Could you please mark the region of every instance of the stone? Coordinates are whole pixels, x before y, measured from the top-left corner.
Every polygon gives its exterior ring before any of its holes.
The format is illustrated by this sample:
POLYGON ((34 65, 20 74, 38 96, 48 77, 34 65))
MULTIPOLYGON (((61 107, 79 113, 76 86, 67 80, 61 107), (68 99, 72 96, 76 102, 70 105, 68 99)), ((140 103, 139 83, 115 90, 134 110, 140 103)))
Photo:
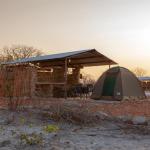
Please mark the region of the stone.
POLYGON ((124 122, 128 122, 132 121, 132 116, 128 115, 123 115, 125 116, 118 116, 118 119, 122 120, 124 122))
POLYGON ((13 122, 15 117, 13 116, 15 115, 11 114, 7 117, 5 118, 0 118, 0 125, 7 125, 13 122))
POLYGON ((144 125, 148 124, 146 117, 142 116, 137 116, 133 118, 132 121, 134 125, 144 125))
POLYGON ((11 144, 11 141, 9 140, 5 140, 1 142, 0 143, 0 147, 5 147, 11 144))
POLYGON ((98 118, 103 120, 104 119, 109 118, 109 115, 106 113, 101 111, 97 111, 99 112, 94 113, 94 116, 98 118))
POLYGON ((0 125, 6 125, 6 119, 1 119, 0 117, 0 125))
POLYGON ((52 150, 61 150, 61 148, 57 146, 53 146, 49 149, 52 150))
POLYGON ((2 147, 4 148, 0 148, 0 150, 12 150, 12 148, 10 147, 2 147))

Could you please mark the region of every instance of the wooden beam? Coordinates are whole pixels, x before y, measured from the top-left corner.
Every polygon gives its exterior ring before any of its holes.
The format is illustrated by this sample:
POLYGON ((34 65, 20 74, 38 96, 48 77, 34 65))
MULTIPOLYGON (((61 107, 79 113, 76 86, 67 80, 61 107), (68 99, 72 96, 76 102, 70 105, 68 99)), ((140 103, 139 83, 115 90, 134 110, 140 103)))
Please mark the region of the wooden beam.
POLYGON ((65 82, 59 82, 61 83, 57 82, 36 82, 36 84, 43 85, 65 85, 65 82))
POLYGON ((107 59, 103 56, 91 56, 87 57, 88 56, 84 57, 74 57, 69 59, 74 60, 87 59, 95 59, 99 58, 99 59, 103 58, 107 59))
POLYGON ((84 62, 77 62, 76 64, 76 62, 68 64, 71 65, 83 65, 88 64, 86 65, 91 64, 103 64, 104 63, 108 65, 113 64, 111 62, 107 61, 103 61, 105 60, 101 61, 98 61, 100 62, 96 61, 84 62))
POLYGON ((109 68, 110 70, 111 66, 109 63, 109 68))
MULTIPOLYGON (((84 64, 80 64, 80 68, 82 65, 82 67, 86 67, 99 66, 103 66, 108 65, 108 63, 108 62, 104 62, 102 63, 94 63, 84 64)), ((75 65, 68 65, 68 67, 74 67, 79 65, 77 64, 73 64, 75 65)), ((113 65, 115 64, 113 63, 109 63, 109 64, 113 65)))
POLYGON ((67 80, 69 79, 67 79, 68 65, 68 61, 67 63, 68 59, 66 57, 65 62, 65 85, 64 86, 65 92, 64 95, 66 100, 67 98, 67 80))
POLYGON ((42 62, 40 63, 40 67, 51 67, 56 66, 54 67, 59 66, 64 66, 65 62, 64 64, 64 61, 45 61, 47 62, 42 62))
POLYGON ((110 62, 110 61, 104 58, 87 58, 89 59, 85 59, 71 60, 72 61, 68 64, 83 64, 88 63, 86 64, 95 62, 97 63, 104 62, 104 61, 106 62, 110 62))

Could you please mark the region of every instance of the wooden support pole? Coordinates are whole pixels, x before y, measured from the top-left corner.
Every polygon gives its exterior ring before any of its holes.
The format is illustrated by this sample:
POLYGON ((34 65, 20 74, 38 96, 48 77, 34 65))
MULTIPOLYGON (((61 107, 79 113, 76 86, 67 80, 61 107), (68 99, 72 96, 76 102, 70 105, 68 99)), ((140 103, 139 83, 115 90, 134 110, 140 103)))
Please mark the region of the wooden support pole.
POLYGON ((30 82, 31 86, 30 84, 31 88, 31 94, 30 94, 33 99, 35 97, 36 89, 37 75, 37 69, 34 67, 30 68, 32 69, 31 74, 31 84, 30 82))
POLYGON ((64 74, 65 78, 65 86, 64 84, 65 93, 64 94, 66 100, 67 98, 67 79, 68 81, 67 76, 68 68, 67 57, 65 60, 65 76, 64 74))

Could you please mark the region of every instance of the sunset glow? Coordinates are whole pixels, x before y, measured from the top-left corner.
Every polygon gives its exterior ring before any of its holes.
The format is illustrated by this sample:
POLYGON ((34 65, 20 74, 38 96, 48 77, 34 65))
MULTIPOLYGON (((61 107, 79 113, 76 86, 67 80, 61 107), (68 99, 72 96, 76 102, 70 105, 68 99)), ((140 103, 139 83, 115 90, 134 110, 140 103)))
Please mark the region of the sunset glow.
MULTIPOLYGON (((32 46, 42 50, 46 53, 53 53, 90 48, 94 48, 119 63, 119 65, 132 69, 136 67, 140 67, 147 70, 147 75, 150 75, 150 21, 149 17, 150 15, 150 1, 146 0, 82 0, 1 0, 0 11, 0 17, 1 21, 0 30, 0 47, 9 46, 13 44, 20 44, 32 46)), ((101 72, 108 68, 108 67, 88 68, 84 71, 91 73, 97 78, 101 72)))

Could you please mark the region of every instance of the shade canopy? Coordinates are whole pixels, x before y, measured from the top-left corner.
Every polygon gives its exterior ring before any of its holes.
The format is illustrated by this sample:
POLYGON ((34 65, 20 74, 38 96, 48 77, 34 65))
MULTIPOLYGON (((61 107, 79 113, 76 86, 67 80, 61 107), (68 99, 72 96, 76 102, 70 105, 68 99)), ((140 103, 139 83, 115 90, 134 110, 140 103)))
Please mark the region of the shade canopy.
POLYGON ((26 58, 24 59, 20 59, 15 61, 3 63, 1 64, 6 65, 11 65, 31 63, 36 64, 38 63, 39 64, 42 66, 60 66, 64 65, 64 60, 68 59, 67 60, 68 66, 75 66, 79 65, 84 67, 87 66, 93 66, 108 65, 112 65, 117 64, 116 62, 105 56, 96 50, 94 49, 86 49, 88 50, 83 50, 70 52, 55 54, 42 56, 26 58))

